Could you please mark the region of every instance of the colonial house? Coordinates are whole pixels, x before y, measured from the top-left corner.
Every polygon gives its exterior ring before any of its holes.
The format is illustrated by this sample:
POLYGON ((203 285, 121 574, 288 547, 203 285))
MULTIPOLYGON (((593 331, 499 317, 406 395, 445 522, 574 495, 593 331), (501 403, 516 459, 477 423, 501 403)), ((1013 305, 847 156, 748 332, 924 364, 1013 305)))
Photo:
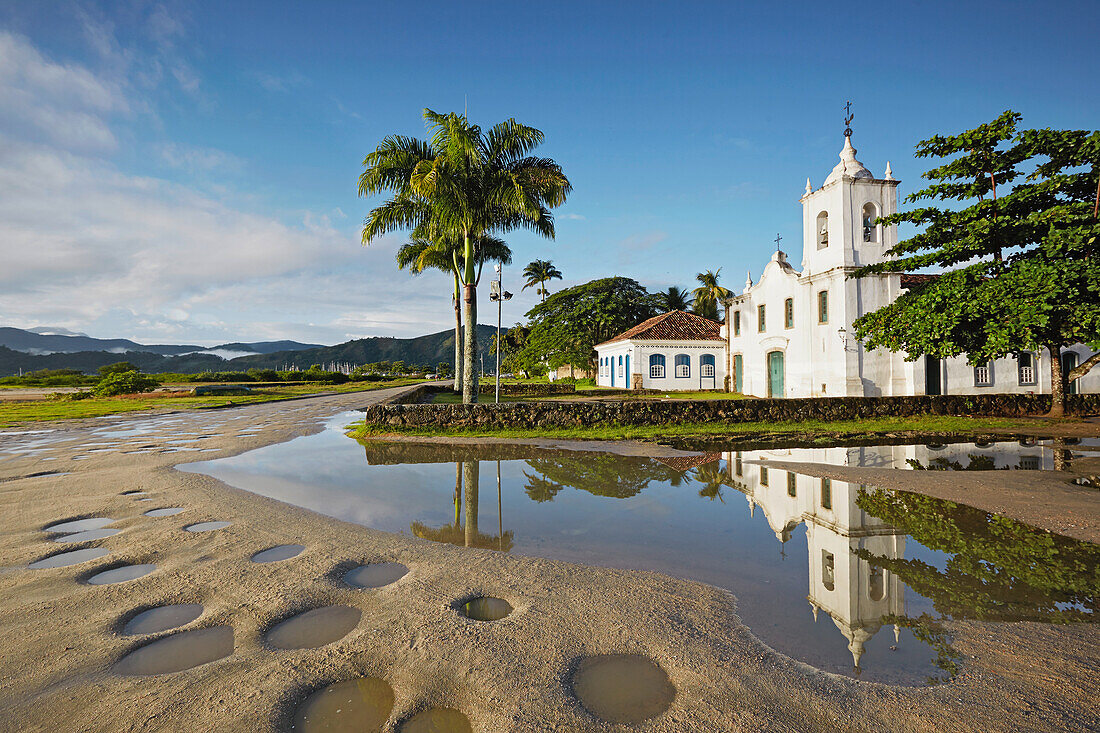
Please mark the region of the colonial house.
POLYGON ((650 319, 595 347, 598 355, 598 386, 669 391, 725 389, 727 343, 719 323, 684 311, 672 311, 650 319))
MULTIPOLYGON (((853 334, 854 319, 889 304, 904 291, 932 276, 903 273, 877 273, 861 279, 848 279, 857 268, 883 260, 898 241, 897 228, 876 223, 877 218, 896 213, 898 184, 888 162, 880 179, 858 160, 850 138, 846 135, 839 162, 816 190, 808 180, 801 201, 803 209, 803 257, 798 271, 778 249, 755 283, 749 273, 742 292, 726 300, 726 326, 714 325, 724 342, 720 351, 700 337, 695 337, 696 352, 722 355, 724 364, 715 367, 716 387, 723 388, 723 374, 730 374, 729 390, 760 397, 871 396, 1050 392, 1049 353, 1025 351, 974 367, 965 358, 904 360, 904 355, 883 349, 867 351, 853 334)), ((670 377, 664 366, 675 347, 671 340, 650 347, 653 337, 638 338, 638 333, 659 316, 597 347, 601 366, 599 383, 631 388, 638 383, 664 390, 700 388, 695 379, 670 377)), ((1080 343, 1063 352, 1063 368, 1072 368, 1094 353, 1080 343)), ((1071 391, 1100 392, 1100 370, 1095 370, 1071 384, 1071 391)), ((690 359, 691 350, 685 347, 674 358, 690 359)), ((684 373, 696 375, 689 364, 684 373)))

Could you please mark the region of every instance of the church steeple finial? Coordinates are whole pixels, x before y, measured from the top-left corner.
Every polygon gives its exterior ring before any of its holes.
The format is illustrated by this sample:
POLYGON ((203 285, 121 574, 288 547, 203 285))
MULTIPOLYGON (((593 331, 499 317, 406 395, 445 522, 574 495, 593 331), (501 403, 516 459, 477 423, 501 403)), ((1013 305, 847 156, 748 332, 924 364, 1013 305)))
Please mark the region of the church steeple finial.
POLYGON ((747 291, 753 286, 753 282, 751 278, 751 270, 746 270, 746 279, 745 283, 744 290, 747 291))
POLYGON ((806 185, 804 195, 808 195, 808 194, 812 193, 812 188, 811 184, 810 179, 808 176, 806 180, 806 185))
POLYGON ((887 161, 885 173, 885 180, 894 180, 893 172, 891 165, 889 161, 887 161))

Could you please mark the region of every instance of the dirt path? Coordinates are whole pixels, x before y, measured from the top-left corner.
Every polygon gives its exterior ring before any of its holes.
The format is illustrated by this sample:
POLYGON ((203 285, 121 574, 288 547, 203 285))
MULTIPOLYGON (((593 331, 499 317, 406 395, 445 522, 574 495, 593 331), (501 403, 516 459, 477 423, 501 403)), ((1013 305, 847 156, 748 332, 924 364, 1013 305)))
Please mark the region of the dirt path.
POLYGON ((362 675, 379 675, 392 685, 396 700, 384 730, 394 730, 413 713, 430 706, 456 707, 468 716, 475 731, 624 731, 596 720, 578 703, 569 682, 571 670, 587 655, 622 652, 649 656, 666 671, 678 691, 668 711, 631 729, 646 731, 947 731, 1086 730, 1100 725, 1095 703, 1100 657, 1100 635, 1095 626, 959 624, 954 645, 969 658, 967 669, 954 683, 930 688, 891 688, 823 674, 767 649, 738 621, 735 598, 720 589, 656 574, 596 568, 428 542, 333 520, 173 468, 178 462, 222 457, 317 431, 331 415, 392 395, 390 390, 212 411, 118 417, 43 428, 49 432, 0 435, 0 731, 287 731, 301 699, 324 685, 362 675), (176 631, 147 636, 125 636, 121 629, 138 611, 169 602, 202 604, 202 616, 183 628, 231 627, 233 654, 185 671, 141 677, 122 676, 112 667, 130 651, 176 631), (363 618, 346 637, 317 649, 279 650, 264 638, 274 623, 299 612, 336 603, 360 610, 363 618), (344 570, 379 559, 400 561, 410 572, 394 584, 374 590, 353 589, 342 581, 344 570), (43 529, 57 521, 103 516, 118 534, 76 545, 55 544, 43 529), (483 623, 463 618, 454 606, 474 593, 506 598, 516 610, 502 621, 483 623), (71 567, 30 569, 27 564, 72 548, 100 548, 109 554, 71 567), (154 564, 152 572, 129 582, 99 586, 87 582, 95 573, 124 564, 154 564), (300 556, 259 565, 248 559, 257 551, 293 542, 306 546, 300 556), (230 521, 223 529, 195 534, 183 528, 206 521, 230 521), (150 517, 144 512, 170 506, 184 509, 174 516, 150 517))

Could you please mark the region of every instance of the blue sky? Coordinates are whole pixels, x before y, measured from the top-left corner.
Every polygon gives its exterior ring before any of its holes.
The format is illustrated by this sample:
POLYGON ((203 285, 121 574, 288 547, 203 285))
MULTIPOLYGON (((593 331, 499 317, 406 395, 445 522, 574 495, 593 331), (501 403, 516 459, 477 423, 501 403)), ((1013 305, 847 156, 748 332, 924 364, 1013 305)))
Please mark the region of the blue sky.
MULTIPOLYGON (((758 274, 778 232, 796 264, 801 257, 800 197, 807 176, 818 186, 838 159, 844 101, 852 99, 858 157, 878 176, 889 159, 904 194, 914 190, 926 165, 912 157, 914 143, 934 133, 967 129, 1012 107, 1030 127, 1097 128, 1100 7, 1095 2, 851 3, 512 3, 54 2, 0 2, 0 234, 0 325, 60 326, 98 336, 195 343, 282 338, 328 343, 370 335, 414 336, 450 326, 448 281, 436 274, 413 279, 393 266, 396 235, 363 249, 358 228, 372 203, 355 195, 362 159, 386 133, 425 135, 420 110, 462 111, 484 127, 511 116, 547 133, 540 153, 561 162, 575 190, 558 212, 558 239, 546 242, 524 232, 508 236, 516 261, 506 287, 518 293, 518 271, 532 258, 552 259, 566 276, 555 288, 613 274, 634 277, 653 289, 691 285, 695 272, 722 267, 723 284, 739 289, 747 268, 758 274)), ((510 304, 504 321, 517 321, 536 298, 530 289, 510 304)))

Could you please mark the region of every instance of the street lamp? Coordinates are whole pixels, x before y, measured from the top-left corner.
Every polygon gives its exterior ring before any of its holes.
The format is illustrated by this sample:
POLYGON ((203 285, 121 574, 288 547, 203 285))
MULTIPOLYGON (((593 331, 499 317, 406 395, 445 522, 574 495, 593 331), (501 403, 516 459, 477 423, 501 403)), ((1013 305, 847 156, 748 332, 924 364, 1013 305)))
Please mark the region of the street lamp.
POLYGON ((500 390, 500 379, 501 325, 502 302, 509 300, 513 297, 512 293, 502 290, 502 263, 496 263, 494 267, 497 279, 490 282, 490 300, 498 303, 498 318, 496 344, 496 372, 495 403, 499 404, 500 390))

